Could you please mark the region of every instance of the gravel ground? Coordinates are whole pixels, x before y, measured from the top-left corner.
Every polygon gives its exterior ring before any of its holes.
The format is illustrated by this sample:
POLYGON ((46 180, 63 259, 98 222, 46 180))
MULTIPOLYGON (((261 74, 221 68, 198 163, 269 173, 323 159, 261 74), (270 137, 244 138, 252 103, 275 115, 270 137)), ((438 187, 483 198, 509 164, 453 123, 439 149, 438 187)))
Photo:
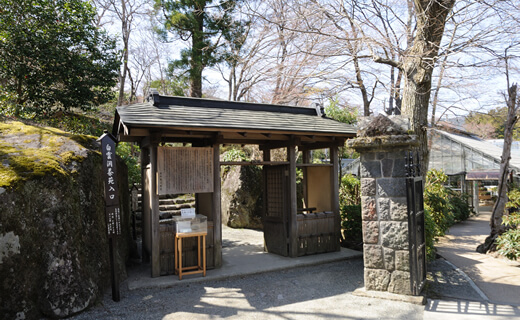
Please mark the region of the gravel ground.
MULTIPOLYGON (((407 303, 356 296, 352 294, 355 289, 363 287, 363 259, 354 259, 308 267, 294 268, 279 272, 274 272, 231 278, 226 280, 191 283, 167 288, 145 289, 128 291, 124 282, 121 286, 121 302, 112 301, 110 288, 99 304, 81 314, 71 318, 81 320, 106 319, 127 319, 131 320, 144 319, 182 320, 187 319, 294 319, 423 319, 425 307, 407 303)), ((443 259, 439 259, 428 265, 428 281, 425 292, 429 298, 477 300, 480 298, 465 278, 443 259)), ((247 245, 261 245, 263 241, 263 232, 244 229, 234 229, 223 226, 223 247, 229 247, 247 245)))
POLYGON ((485 302, 483 298, 472 286, 465 275, 453 268, 453 266, 446 262, 444 258, 439 258, 428 265, 427 281, 427 285, 425 289, 425 293, 429 299, 461 299, 471 301, 476 301, 485 302))
POLYGON ((423 306, 351 295, 354 290, 363 286, 363 262, 361 258, 315 266, 291 269, 286 271, 267 273, 219 281, 189 284, 165 289, 125 290, 122 285, 121 302, 112 302, 109 290, 100 304, 81 314, 70 319, 90 319, 218 319, 222 318, 231 319, 422 319, 423 306))

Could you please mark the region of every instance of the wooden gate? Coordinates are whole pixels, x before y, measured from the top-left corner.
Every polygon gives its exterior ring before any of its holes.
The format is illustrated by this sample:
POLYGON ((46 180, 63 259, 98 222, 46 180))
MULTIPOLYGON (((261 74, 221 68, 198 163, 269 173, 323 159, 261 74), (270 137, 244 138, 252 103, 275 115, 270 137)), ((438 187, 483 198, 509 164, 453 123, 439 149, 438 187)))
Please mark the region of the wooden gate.
POLYGON ((287 230, 289 210, 288 205, 287 193, 289 179, 288 175, 289 165, 277 165, 275 166, 264 166, 264 187, 265 201, 263 222, 265 247, 267 252, 278 254, 284 256, 288 256, 288 232, 287 230))
POLYGON ((408 222, 411 275, 410 279, 411 283, 411 291, 413 295, 419 295, 423 289, 426 279, 426 257, 425 234, 424 202, 423 197, 424 186, 423 179, 420 170, 419 153, 407 152, 406 157, 406 168, 407 176, 406 180, 407 192, 407 200, 408 222))

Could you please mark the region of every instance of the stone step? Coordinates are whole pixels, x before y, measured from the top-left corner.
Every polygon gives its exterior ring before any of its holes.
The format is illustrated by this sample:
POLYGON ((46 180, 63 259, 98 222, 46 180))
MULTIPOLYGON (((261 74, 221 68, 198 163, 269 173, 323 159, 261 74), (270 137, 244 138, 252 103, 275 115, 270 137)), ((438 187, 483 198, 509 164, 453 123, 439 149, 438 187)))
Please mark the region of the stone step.
POLYGON ((169 194, 165 195, 159 195, 159 199, 193 199, 194 201, 194 196, 189 194, 176 194, 170 195, 172 194, 169 194))
POLYGON ((167 219, 169 219, 173 217, 174 216, 181 215, 181 211, 179 210, 171 210, 167 211, 160 211, 160 220, 167 219))
POLYGON ((169 205, 171 204, 165 205, 160 205, 159 208, 160 211, 179 210, 182 209, 191 208, 195 207, 194 203, 193 205, 189 203, 184 203, 186 204, 177 204, 169 205))

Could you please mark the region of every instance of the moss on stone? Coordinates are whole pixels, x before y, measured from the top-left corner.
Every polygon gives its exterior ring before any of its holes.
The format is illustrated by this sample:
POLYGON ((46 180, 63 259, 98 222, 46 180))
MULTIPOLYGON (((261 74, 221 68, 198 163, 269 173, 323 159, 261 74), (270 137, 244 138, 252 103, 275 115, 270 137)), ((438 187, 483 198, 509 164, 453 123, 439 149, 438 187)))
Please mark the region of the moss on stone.
POLYGON ((93 142, 95 138, 91 136, 74 135, 54 128, 33 126, 20 122, 0 122, 0 187, 7 188, 16 188, 20 182, 33 178, 42 177, 46 175, 50 175, 58 177, 70 174, 67 168, 73 161, 79 162, 84 159, 88 152, 85 146, 92 146, 93 142))
MULTIPOLYGON (((16 122, 0 122, 0 192, 0 251, 5 253, 0 264, 0 319, 13 319, 17 318, 34 319, 48 318, 52 319, 68 317, 96 303, 110 283, 110 269, 106 229, 102 156, 92 136, 77 136, 51 128, 38 127, 16 122), (2 248, 1 237, 8 237, 8 245, 15 244, 15 250, 2 248), (88 144, 91 148, 84 148, 78 141, 88 144)), ((117 242, 116 257, 117 272, 123 281, 126 273, 125 266, 130 248, 134 248, 130 232, 130 215, 127 176, 127 170, 122 161, 118 161, 118 179, 121 214, 122 235, 117 242)))

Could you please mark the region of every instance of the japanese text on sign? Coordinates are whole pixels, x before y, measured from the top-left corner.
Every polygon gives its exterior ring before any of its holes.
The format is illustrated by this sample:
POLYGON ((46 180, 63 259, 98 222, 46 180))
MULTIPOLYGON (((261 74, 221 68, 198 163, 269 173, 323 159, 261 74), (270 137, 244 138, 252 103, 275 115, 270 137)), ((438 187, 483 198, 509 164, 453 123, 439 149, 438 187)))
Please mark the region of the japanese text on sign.
POLYGON ((115 205, 119 202, 117 197, 118 193, 117 187, 116 170, 115 148, 115 144, 112 139, 107 137, 102 139, 103 168, 105 185, 105 199, 106 205, 115 205))
POLYGON ((105 188, 105 212, 107 231, 108 237, 121 236, 121 214, 119 204, 117 182, 116 158, 115 151, 115 139, 110 134, 106 133, 99 139, 101 142, 101 147, 103 162, 103 177, 105 188))
POLYGON ((121 234, 121 217, 120 208, 117 206, 112 206, 110 207, 106 207, 106 215, 107 233, 109 237, 114 236, 120 236, 121 234))

